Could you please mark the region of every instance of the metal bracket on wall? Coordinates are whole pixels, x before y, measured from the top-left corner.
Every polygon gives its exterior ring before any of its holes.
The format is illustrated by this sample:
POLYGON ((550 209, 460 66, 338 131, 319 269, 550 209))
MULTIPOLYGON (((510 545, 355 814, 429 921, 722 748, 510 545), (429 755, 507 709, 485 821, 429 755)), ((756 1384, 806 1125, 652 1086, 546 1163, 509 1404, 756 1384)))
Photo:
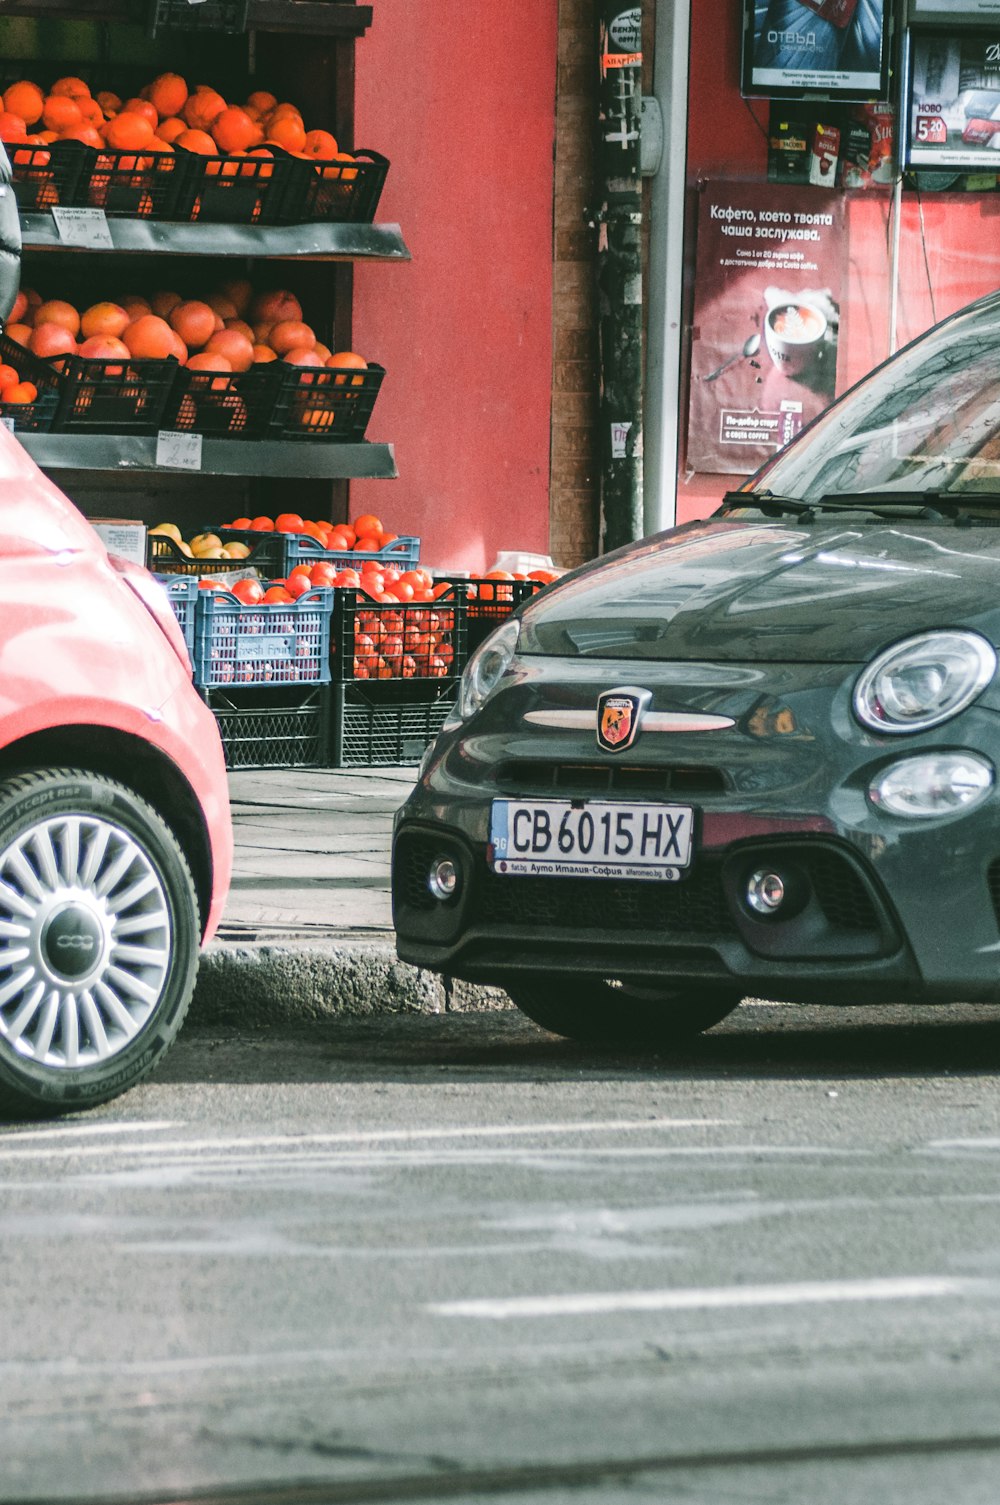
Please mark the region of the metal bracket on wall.
POLYGON ((654 96, 643 96, 641 102, 640 139, 640 172, 642 177, 655 176, 659 169, 662 157, 664 141, 664 130, 662 113, 658 99, 654 96))

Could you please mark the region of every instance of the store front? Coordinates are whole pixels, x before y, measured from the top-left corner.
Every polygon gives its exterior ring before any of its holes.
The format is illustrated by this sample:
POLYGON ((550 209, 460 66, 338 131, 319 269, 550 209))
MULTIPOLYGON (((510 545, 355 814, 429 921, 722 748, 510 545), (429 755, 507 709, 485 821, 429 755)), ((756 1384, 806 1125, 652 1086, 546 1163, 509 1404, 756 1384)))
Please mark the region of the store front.
POLYGON ((866 371, 949 312, 1000 285, 1000 3, 992 0, 712 0, 659 0, 655 93, 687 146, 683 186, 676 166, 652 193, 652 218, 649 424, 676 436, 676 446, 658 436, 647 476, 647 528, 708 515, 720 498, 866 371), (678 82, 686 83, 687 120, 678 119, 678 82))

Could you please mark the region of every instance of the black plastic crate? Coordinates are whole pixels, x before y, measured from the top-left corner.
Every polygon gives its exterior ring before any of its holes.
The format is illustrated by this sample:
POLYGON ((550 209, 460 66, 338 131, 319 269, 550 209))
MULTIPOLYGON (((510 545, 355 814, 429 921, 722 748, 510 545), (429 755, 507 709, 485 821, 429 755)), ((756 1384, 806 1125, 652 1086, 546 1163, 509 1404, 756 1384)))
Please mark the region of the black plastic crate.
POLYGON ((61 380, 58 371, 47 361, 40 358, 0 330, 0 362, 10 365, 16 369, 22 381, 29 381, 37 388, 38 396, 32 403, 21 404, 0 402, 0 417, 17 432, 48 432, 53 426, 60 400, 61 380))
POLYGON ((53 427, 58 432, 133 433, 153 433, 160 429, 179 366, 174 357, 157 360, 115 358, 107 359, 88 359, 77 355, 57 359, 63 378, 62 396, 53 427))
POLYGON ((289 188, 296 166, 306 166, 277 146, 268 145, 271 156, 232 157, 226 154, 206 155, 175 148, 175 156, 184 162, 181 187, 174 206, 173 217, 184 221, 248 225, 280 223, 280 205, 289 188))
POLYGON ((331 685, 331 719, 329 761, 331 767, 391 765, 412 765, 419 762, 427 746, 435 738, 454 707, 458 691, 458 681, 395 681, 331 685))
POLYGON ((363 681, 382 685, 396 681, 412 685, 417 681, 453 679, 461 673, 467 660, 466 602, 459 591, 452 587, 434 601, 400 603, 374 602, 361 590, 335 588, 331 631, 333 678, 340 683, 363 681))
POLYGON ((370 363, 365 372, 321 367, 302 367, 279 362, 272 363, 279 368, 275 400, 267 428, 268 438, 287 440, 357 442, 363 439, 386 370, 376 363, 370 363))
POLYGON ((201 4, 188 0, 150 0, 148 22, 151 35, 155 36, 162 31, 208 31, 236 34, 245 32, 247 28, 248 0, 201 0, 201 4))
POLYGON ((185 200, 185 189, 191 169, 188 158, 193 154, 178 152, 97 149, 83 148, 89 156, 81 180, 83 185, 78 196, 81 204, 102 209, 107 215, 123 217, 152 217, 160 219, 174 219, 180 217, 178 205, 185 200))
POLYGON ((330 719, 328 684, 305 690, 281 687, 270 689, 209 689, 202 692, 204 700, 214 714, 224 749, 226 766, 231 769, 321 767, 328 766, 330 719))
POLYGON ((201 577, 250 569, 255 569, 261 578, 277 578, 280 573, 272 568, 274 551, 265 535, 259 550, 251 547, 251 553, 246 558, 193 558, 183 553, 172 538, 166 535, 152 535, 147 533, 146 567, 155 573, 201 577))
POLYGON ((354 160, 318 159, 312 163, 293 158, 293 166, 277 211, 283 223, 332 222, 373 222, 388 171, 389 161, 384 155, 365 149, 352 154, 354 160))
POLYGON ((475 651, 498 624, 510 617, 517 608, 544 587, 541 582, 526 580, 490 580, 478 578, 468 580, 442 576, 466 595, 467 645, 469 654, 475 651))
MULTIPOLYGON (((271 370, 272 363, 255 365, 243 373, 220 373, 182 368, 178 371, 163 421, 164 428, 219 437, 259 438, 264 431, 275 399, 276 379, 271 370)), ((285 572, 276 568, 272 574, 278 576, 285 572)))
POLYGON ((25 212, 50 210, 54 207, 78 207, 87 201, 82 196, 81 184, 85 184, 94 153, 81 142, 56 141, 44 146, 10 145, 7 149, 11 158, 13 192, 19 208, 25 212))

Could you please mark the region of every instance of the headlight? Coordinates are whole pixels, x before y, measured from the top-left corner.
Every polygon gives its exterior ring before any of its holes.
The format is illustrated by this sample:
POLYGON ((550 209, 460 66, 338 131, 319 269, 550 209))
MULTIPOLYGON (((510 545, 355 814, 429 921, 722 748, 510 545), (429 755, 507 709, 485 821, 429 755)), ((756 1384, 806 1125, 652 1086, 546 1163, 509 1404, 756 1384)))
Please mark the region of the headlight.
POLYGON ((961 631, 936 631, 915 636, 884 651, 863 671, 854 688, 854 712, 863 725, 882 733, 908 733, 922 731, 938 725, 964 710, 992 679, 997 669, 997 655, 991 644, 977 633, 961 631))
POLYGON ((513 659, 520 631, 519 620, 510 620, 495 629, 470 658, 461 678, 458 701, 458 715, 463 722, 477 712, 496 687, 513 659))
POLYGON ((973 808, 991 792, 994 780, 994 770, 986 760, 973 753, 949 753, 920 755, 903 759, 882 771, 869 787, 869 799, 878 807, 900 816, 922 818, 944 816, 973 808))

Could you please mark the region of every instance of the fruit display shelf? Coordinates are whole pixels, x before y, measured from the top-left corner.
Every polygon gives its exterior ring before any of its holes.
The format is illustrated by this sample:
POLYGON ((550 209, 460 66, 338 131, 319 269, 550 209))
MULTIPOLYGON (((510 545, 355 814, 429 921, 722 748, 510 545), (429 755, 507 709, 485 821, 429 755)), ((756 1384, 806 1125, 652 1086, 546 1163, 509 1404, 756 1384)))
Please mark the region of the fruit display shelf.
MULTIPOLYGON (((393 445, 375 442, 302 444, 294 441, 238 439, 201 437, 196 464, 189 461, 175 468, 177 473, 255 477, 337 479, 392 479, 398 476, 393 445)), ((157 458, 159 435, 128 434, 25 433, 18 438, 42 469, 98 470, 124 472, 166 471, 172 468, 157 458)))
MULTIPOLYGON (((108 250, 132 253, 154 253, 161 255, 286 259, 410 261, 411 257, 398 224, 332 222, 270 226, 166 221, 109 217, 100 221, 100 211, 95 210, 102 233, 109 238, 108 250)), ((79 240, 67 239, 51 212, 27 210, 20 213, 23 248, 29 250, 92 252, 93 245, 86 245, 87 224, 77 231, 79 240)))

